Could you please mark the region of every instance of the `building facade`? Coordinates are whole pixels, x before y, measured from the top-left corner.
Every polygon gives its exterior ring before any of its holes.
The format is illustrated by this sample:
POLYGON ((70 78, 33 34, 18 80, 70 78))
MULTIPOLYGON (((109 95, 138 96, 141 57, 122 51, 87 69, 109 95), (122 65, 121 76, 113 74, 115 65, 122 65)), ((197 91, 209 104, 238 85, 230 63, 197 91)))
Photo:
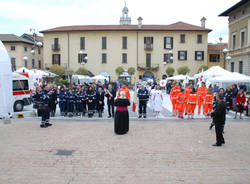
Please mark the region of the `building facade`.
POLYGON ((207 66, 210 67, 215 66, 219 66, 225 69, 226 69, 226 53, 222 51, 225 49, 228 49, 228 44, 226 43, 217 43, 219 44, 208 43, 208 47, 207 66))
POLYGON ((43 69, 43 48, 41 45, 40 47, 36 46, 34 48, 34 41, 31 41, 25 38, 21 37, 11 34, 0 34, 0 39, 3 43, 10 57, 12 66, 12 70, 14 71, 22 67, 25 67, 29 69, 43 69))
POLYGON ((219 15, 220 16, 228 16, 229 18, 229 51, 228 56, 230 56, 226 66, 229 71, 242 73, 245 74, 250 75, 250 1, 248 0, 242 0, 236 4, 219 15))
POLYGON ((44 54, 45 68, 48 69, 54 64, 58 64, 74 71, 83 66, 97 76, 100 72, 108 72, 112 80, 116 80, 118 77, 114 70, 121 65, 126 71, 129 67, 133 67, 137 70, 131 80, 139 80, 140 76, 154 76, 155 79, 161 79, 166 72, 167 67, 174 67, 176 75, 178 67, 187 66, 190 70, 190 75, 196 74, 201 65, 207 64, 207 40, 208 34, 211 30, 204 27, 192 25, 187 23, 179 22, 169 25, 143 25, 141 16, 138 19, 138 25, 131 25, 131 19, 127 14, 128 8, 123 8, 123 15, 120 19, 120 25, 102 25, 80 26, 71 26, 59 27, 42 31, 44 40, 44 54), (87 60, 85 59, 87 55, 87 60))

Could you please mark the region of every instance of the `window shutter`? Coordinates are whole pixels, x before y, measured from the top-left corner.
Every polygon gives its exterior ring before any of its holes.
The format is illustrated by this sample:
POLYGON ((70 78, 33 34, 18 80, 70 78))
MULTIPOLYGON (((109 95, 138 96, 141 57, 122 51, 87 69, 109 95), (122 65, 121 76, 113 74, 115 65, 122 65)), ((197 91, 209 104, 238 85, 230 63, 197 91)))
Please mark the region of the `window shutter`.
POLYGON ((78 54, 78 63, 80 63, 80 54, 78 54))
POLYGON ((151 42, 153 45, 153 37, 151 37, 151 42))
POLYGON ((204 60, 204 51, 202 51, 202 60, 204 60))
POLYGON ((180 60, 180 51, 178 51, 178 60, 180 60))
POLYGON ((173 37, 171 37, 171 49, 173 49, 173 37))
POLYGON ((195 60, 197 60, 197 51, 195 51, 195 60))
POLYGON ((185 51, 185 60, 187 60, 187 51, 185 51))
POLYGON ((146 37, 144 37, 144 44, 146 44, 146 37))
POLYGON ((85 49, 85 37, 81 37, 80 40, 80 49, 85 49))
POLYGON ((164 37, 164 49, 166 49, 166 37, 164 37))

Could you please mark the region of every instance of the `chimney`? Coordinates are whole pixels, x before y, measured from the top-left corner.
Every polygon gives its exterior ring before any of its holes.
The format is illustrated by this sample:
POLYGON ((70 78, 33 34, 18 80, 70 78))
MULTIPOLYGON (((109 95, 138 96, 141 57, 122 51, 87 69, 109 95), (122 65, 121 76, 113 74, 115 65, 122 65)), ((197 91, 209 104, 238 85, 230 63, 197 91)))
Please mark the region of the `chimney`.
POLYGON ((205 16, 204 18, 203 16, 201 20, 200 19, 201 23, 201 27, 205 28, 206 20, 205 16))
POLYGON ((141 29, 142 27, 142 19, 143 21, 142 17, 138 17, 137 21, 138 19, 138 28, 141 29))

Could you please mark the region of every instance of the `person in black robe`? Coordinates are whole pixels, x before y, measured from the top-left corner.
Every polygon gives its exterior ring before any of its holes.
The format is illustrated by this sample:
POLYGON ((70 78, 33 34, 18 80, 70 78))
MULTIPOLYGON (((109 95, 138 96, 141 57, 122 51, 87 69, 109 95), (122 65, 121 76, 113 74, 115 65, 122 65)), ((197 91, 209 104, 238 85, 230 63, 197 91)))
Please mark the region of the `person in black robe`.
POLYGON ((116 107, 116 109, 114 121, 114 132, 117 134, 126 134, 129 130, 129 118, 128 107, 130 104, 129 99, 125 97, 125 92, 121 92, 120 94, 121 96, 115 100, 114 104, 116 107))

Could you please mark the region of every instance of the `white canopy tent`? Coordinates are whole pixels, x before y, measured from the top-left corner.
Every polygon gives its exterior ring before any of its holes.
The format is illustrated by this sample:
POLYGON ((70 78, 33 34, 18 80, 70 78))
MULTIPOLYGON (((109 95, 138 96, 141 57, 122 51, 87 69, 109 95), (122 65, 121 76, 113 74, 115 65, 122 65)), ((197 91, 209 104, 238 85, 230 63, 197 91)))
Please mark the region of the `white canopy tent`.
POLYGON ((12 79, 11 62, 8 54, 3 44, 0 39, 0 66, 1 64, 0 71, 0 113, 0 117, 9 117, 9 115, 13 113, 13 101, 14 103, 12 84, 12 79))
POLYGON ((207 79, 217 77, 231 74, 232 73, 224 69, 219 66, 212 66, 212 67, 205 71, 194 75, 194 78, 200 78, 201 76, 205 79, 207 79))
POLYGON ((166 79, 167 81, 170 80, 188 80, 186 79, 190 80, 194 80, 194 78, 186 75, 175 75, 177 76, 170 77, 166 79))
POLYGON ((90 77, 86 75, 72 75, 72 82, 76 84, 82 84, 86 82, 87 83, 88 83, 92 81, 90 77))
POLYGON ((97 75, 91 78, 91 79, 96 82, 100 81, 103 85, 104 84, 106 79, 106 81, 109 81, 108 77, 104 77, 103 75, 97 75))

